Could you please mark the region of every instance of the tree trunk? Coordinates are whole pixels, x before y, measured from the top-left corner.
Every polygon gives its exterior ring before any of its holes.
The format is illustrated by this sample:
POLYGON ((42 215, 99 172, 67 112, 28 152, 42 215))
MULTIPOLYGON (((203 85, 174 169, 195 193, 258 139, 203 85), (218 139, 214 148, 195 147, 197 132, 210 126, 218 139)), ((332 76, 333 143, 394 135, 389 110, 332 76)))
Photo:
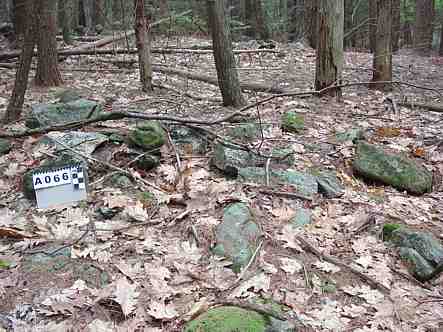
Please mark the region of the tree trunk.
POLYGON ((25 6, 22 10, 27 18, 27 23, 25 27, 23 50, 20 56, 19 62, 19 66, 16 72, 14 87, 12 93, 3 121, 5 123, 9 123, 17 120, 20 118, 23 106, 25 93, 27 89, 29 73, 34 52, 34 48, 36 39, 35 29, 36 25, 34 5, 34 0, 28 0, 23 2, 25 2, 25 6))
POLYGON ((169 5, 168 0, 159 0, 159 13, 160 17, 165 17, 169 16, 169 5))
POLYGON ((416 0, 416 17, 414 39, 414 48, 417 53, 424 56, 429 56, 431 52, 432 47, 433 29, 434 7, 434 0, 416 0))
POLYGON ((16 39, 18 40, 22 40, 24 35, 27 17, 26 12, 25 5, 26 7, 26 0, 14 0, 13 7, 13 21, 16 39))
POLYGON ((441 31, 440 39, 440 43, 439 54, 441 56, 443 56, 443 14, 442 16, 441 31))
POLYGON ((228 24, 225 19, 224 4, 225 0, 206 0, 208 15, 208 20, 212 38, 214 55, 219 85, 223 99, 223 104, 226 106, 232 106, 237 107, 245 105, 245 101, 242 95, 238 75, 236 68, 234 55, 232 49, 232 43, 228 24))
POLYGON ((395 52, 399 49, 399 44, 401 25, 401 0, 393 0, 392 3, 393 22, 392 25, 392 51, 395 52))
POLYGON ((105 12, 105 6, 104 4, 105 0, 95 0, 94 9, 95 13, 94 18, 95 16, 95 25, 97 32, 101 32, 102 31, 97 31, 103 29, 105 25, 105 17, 106 13, 105 12), (97 25, 101 25, 101 29, 97 29, 97 25))
MULTIPOLYGON (((340 84, 344 58, 343 47, 344 21, 344 0, 320 0, 318 9, 319 17, 318 24, 319 28, 317 48, 315 84, 315 89, 318 91, 330 86, 335 83, 340 84)), ((338 89, 330 89, 327 94, 334 95, 338 95, 342 92, 338 89)))
POLYGON ((56 32, 56 16, 57 0, 40 0, 37 6, 37 22, 38 26, 37 39, 38 50, 37 51, 38 61, 35 81, 36 85, 49 87, 50 86, 58 86, 62 84, 61 76, 58 67, 56 32))
MULTIPOLYGON (((354 4, 354 0, 345 0, 344 4, 345 8, 344 25, 344 31, 348 32, 352 30, 354 26, 353 15, 354 4)), ((355 34, 352 34, 352 35, 345 39, 344 42, 344 47, 355 47, 355 34)))
MULTIPOLYGON (((376 82, 379 81, 392 81, 392 0, 376 0, 377 14, 377 23, 376 40, 377 40, 373 57, 373 77, 372 81, 376 82)), ((391 84, 375 84, 370 86, 371 88, 385 90, 391 90, 391 84)))
POLYGON ((316 48, 317 44, 318 30, 318 3, 324 0, 304 0, 305 8, 305 18, 304 16, 305 22, 304 21, 305 29, 305 36, 307 40, 310 47, 316 48))
POLYGON ((269 27, 266 21, 266 15, 264 11, 263 6, 262 0, 253 0, 253 5, 255 6, 255 10, 254 11, 256 16, 255 19, 255 31, 259 38, 263 40, 267 40, 271 38, 271 33, 269 29, 269 27))
POLYGON ((149 27, 145 12, 145 5, 144 0, 134 0, 135 14, 136 16, 134 29, 135 27, 136 42, 138 51, 139 63, 140 80, 142 85, 142 91, 148 92, 153 90, 152 83, 152 73, 151 50, 151 45, 149 33, 149 27))
POLYGON ((305 0, 292 0, 290 3, 293 5, 289 7, 288 11, 289 39, 291 41, 302 39, 305 34, 305 0))
POLYGON ((87 34, 89 34, 95 30, 93 26, 93 0, 82 0, 83 4, 83 5, 84 25, 86 29, 87 34))
POLYGON ((369 28, 369 47, 371 52, 373 53, 375 52, 376 44, 377 19, 377 9, 376 0, 370 0, 372 1, 368 1, 369 11, 369 22, 368 20, 369 28))
POLYGON ((59 0, 59 22, 62 28, 63 39, 66 44, 71 45, 72 43, 72 32, 71 28, 72 24, 71 19, 73 14, 73 10, 71 1, 69 0, 59 0))

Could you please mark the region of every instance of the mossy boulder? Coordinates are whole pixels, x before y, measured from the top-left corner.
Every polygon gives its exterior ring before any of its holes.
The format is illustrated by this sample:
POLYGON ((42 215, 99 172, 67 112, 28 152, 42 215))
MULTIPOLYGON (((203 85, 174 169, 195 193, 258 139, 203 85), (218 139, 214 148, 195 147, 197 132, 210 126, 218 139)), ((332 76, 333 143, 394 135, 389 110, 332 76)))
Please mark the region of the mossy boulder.
POLYGON ((134 146, 142 149, 145 151, 151 151, 160 148, 166 141, 167 136, 165 131, 161 125, 158 121, 145 121, 140 125, 130 131, 128 136, 130 143, 134 146))
POLYGON ((232 269, 236 272, 240 272, 241 268, 247 264, 252 256, 257 246, 257 239, 261 236, 261 232, 258 226, 254 221, 249 207, 243 203, 234 203, 226 207, 223 212, 223 221, 216 227, 216 245, 213 249, 213 252, 217 255, 229 258, 233 262, 232 269))
POLYGON ((55 169, 68 166, 80 164, 84 169, 87 169, 87 164, 85 160, 81 157, 68 154, 62 153, 58 158, 44 161, 41 166, 35 168, 26 172, 23 177, 22 190, 24 195, 27 199, 36 200, 35 192, 33 184, 33 174, 40 172, 46 172, 55 169))
POLYGON ((36 128, 64 124, 77 121, 82 121, 100 114, 103 110, 102 106, 97 102, 85 99, 77 99, 63 103, 45 104, 32 105, 31 116, 26 121, 26 126, 29 128, 36 128))
POLYGON ((283 130, 288 132, 295 133, 299 133, 303 131, 305 122, 304 117, 296 112, 289 111, 285 113, 284 113, 281 118, 281 126, 283 130))
POLYGON ((361 141, 357 145, 354 161, 352 166, 355 173, 366 179, 380 182, 394 187, 400 190, 404 190, 413 194, 423 194, 432 190, 432 173, 427 170, 415 161, 403 155, 387 153, 382 149, 361 141))
POLYGON ((433 274, 435 269, 429 262, 414 249, 405 247, 401 247, 399 251, 400 257, 405 261, 409 271, 417 280, 424 282, 428 280, 433 274))
POLYGON ((232 306, 224 306, 220 307, 212 308, 206 312, 187 324, 184 331, 187 332, 265 332, 268 324, 268 320, 260 314, 254 311, 232 306))
POLYGON ((0 155, 3 155, 9 153, 10 149, 11 151, 12 146, 9 140, 5 139, 0 139, 0 155))
POLYGON ((149 154, 146 154, 136 160, 135 164, 138 168, 143 170, 148 171, 160 165, 160 158, 157 156, 149 154))

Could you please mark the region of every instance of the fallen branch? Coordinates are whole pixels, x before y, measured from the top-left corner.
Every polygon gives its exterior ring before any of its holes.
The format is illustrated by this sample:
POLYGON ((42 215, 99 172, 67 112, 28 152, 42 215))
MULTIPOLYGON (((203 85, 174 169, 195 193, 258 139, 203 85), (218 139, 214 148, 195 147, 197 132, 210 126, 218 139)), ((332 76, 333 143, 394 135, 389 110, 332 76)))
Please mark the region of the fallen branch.
POLYGON ((432 112, 443 113, 443 104, 430 103, 430 104, 421 103, 409 102, 399 102, 398 105, 411 108, 418 108, 427 109, 427 110, 432 112))
POLYGON ((270 190, 259 190, 259 192, 263 194, 277 196, 295 199, 300 199, 308 201, 312 201, 313 199, 310 197, 305 196, 301 194, 293 192, 285 192, 270 190))
POLYGON ((365 274, 358 269, 351 266, 347 263, 344 263, 333 257, 322 253, 315 247, 306 240, 300 236, 296 236, 296 240, 300 242, 302 245, 304 247, 320 259, 340 267, 346 270, 351 272, 367 282, 379 290, 384 294, 388 296, 390 295, 390 291, 388 288, 371 277, 365 274))

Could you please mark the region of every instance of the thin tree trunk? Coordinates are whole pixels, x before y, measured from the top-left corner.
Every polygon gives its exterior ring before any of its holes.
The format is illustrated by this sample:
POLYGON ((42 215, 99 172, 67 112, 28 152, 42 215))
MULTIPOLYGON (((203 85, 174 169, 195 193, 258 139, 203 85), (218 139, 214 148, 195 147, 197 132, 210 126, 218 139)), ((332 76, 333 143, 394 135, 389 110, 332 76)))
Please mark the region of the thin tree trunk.
POLYGON ((26 22, 27 18, 25 6, 26 6, 26 0, 14 0, 13 13, 13 17, 14 17, 13 21, 16 39, 19 41, 22 40, 25 32, 26 27, 26 22))
POLYGON ((87 33, 88 34, 89 34, 95 30, 93 26, 93 0, 83 0, 83 8, 84 20, 87 33))
POLYGON ((38 61, 35 81, 36 85, 49 87, 50 86, 57 86, 62 84, 62 79, 58 67, 57 47, 56 36, 56 16, 57 0, 40 0, 37 6, 37 16, 38 29, 37 38, 38 52, 37 50, 38 61))
POLYGON ((29 73, 34 52, 34 48, 36 40, 36 34, 35 32, 36 24, 34 6, 34 0, 25 1, 25 8, 22 9, 28 19, 25 27, 23 51, 22 52, 19 59, 19 66, 16 72, 14 87, 12 93, 3 121, 5 123, 9 123, 17 120, 20 118, 23 106, 25 93, 27 89, 29 73))
POLYGON ((59 0, 59 22, 62 27, 62 29, 63 39, 66 44, 71 45, 72 43, 72 33, 71 28, 72 24, 71 19, 72 19, 73 11, 72 4, 70 0, 59 0))
POLYGON ((377 6, 376 4, 377 0, 370 0, 372 1, 368 1, 369 11, 369 22, 368 20, 369 27, 369 48, 372 53, 375 53, 376 43, 377 19, 377 6))
POLYGON ((235 60, 232 48, 232 43, 228 24, 225 19, 224 5, 225 1, 223 0, 206 0, 207 5, 209 26, 211 31, 216 69, 219 85, 223 99, 223 104, 226 106, 232 106, 236 107, 245 105, 245 100, 242 95, 238 75, 235 64, 235 60))
POLYGON ((101 27, 101 29, 103 29, 105 25, 105 6, 104 4, 105 0, 95 0, 95 4, 94 8, 95 14, 95 26, 98 31, 97 26, 98 25, 102 26, 101 27))
POLYGON ((259 38, 263 40, 267 40, 271 38, 271 33, 269 29, 269 27, 266 21, 266 16, 264 11, 263 6, 262 0, 253 0, 254 5, 255 7, 255 11, 254 11, 256 15, 255 20, 255 30, 257 35, 258 33, 259 38))
MULTIPOLYGON (((343 47, 344 21, 344 0, 320 0, 318 8, 319 19, 318 24, 319 28, 317 48, 315 84, 315 89, 320 90, 330 86, 335 83, 340 84, 344 58, 343 47)), ((332 89, 328 91, 328 95, 338 95, 342 92, 338 89, 332 89)))
POLYGON ((138 51, 139 63, 140 79, 142 86, 142 91, 148 92, 153 90, 152 83, 152 72, 151 51, 151 47, 149 31, 149 23, 146 17, 145 6, 144 0, 134 0, 134 4, 136 17, 135 22, 135 28, 136 42, 138 51))
POLYGON ((434 0, 416 0, 416 19, 414 35, 414 48, 417 53, 424 56, 429 56, 432 48, 433 30, 434 6, 434 0))
POLYGON ((439 54, 441 56, 443 56, 443 14, 442 16, 441 31, 440 39, 440 43, 439 54))
MULTIPOLYGON (((376 82, 379 81, 392 81, 392 0, 376 0, 377 12, 377 29, 376 38, 377 40, 375 50, 373 57, 373 77, 372 81, 376 82)), ((392 89, 390 84, 374 84, 369 86, 374 89, 388 90, 392 89)))
POLYGON ((160 17, 165 17, 169 16, 169 5, 168 0, 158 0, 159 2, 159 13, 160 17))
POLYGON ((399 48, 399 44, 401 24, 401 0, 393 0, 392 3, 393 22, 392 25, 392 51, 394 52, 398 50, 399 48))

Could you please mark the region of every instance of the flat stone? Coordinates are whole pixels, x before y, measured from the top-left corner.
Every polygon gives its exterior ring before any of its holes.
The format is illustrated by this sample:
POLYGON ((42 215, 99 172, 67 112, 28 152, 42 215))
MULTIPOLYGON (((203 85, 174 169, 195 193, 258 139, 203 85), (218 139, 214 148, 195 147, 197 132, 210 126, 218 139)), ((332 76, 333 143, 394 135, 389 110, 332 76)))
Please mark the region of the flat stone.
POLYGON ((44 104, 32 105, 31 116, 26 121, 26 126, 30 128, 35 128, 66 124, 72 122, 85 120, 92 116, 96 116, 101 113, 103 109, 101 105, 97 102, 84 99, 77 99, 64 103, 44 104))
POLYGON ((345 189, 338 178, 334 172, 323 170, 319 171, 313 171, 312 173, 315 177, 317 181, 318 185, 319 192, 323 194, 327 198, 337 198, 343 196, 345 192, 345 189))
POLYGON ((361 141, 357 145, 354 161, 352 166, 355 173, 366 179, 380 182, 394 187, 400 190, 404 190, 413 194, 423 194, 432 190, 432 173, 427 170, 415 161, 405 156, 398 154, 389 154, 382 149, 361 141))
MULTIPOLYGON (((312 198, 318 191, 318 185, 315 177, 310 174, 300 172, 293 170, 278 170, 274 171, 270 171, 270 185, 289 185, 295 188, 296 192, 309 198, 312 198)), ((254 182, 260 184, 266 184, 266 174, 264 168, 256 167, 246 167, 240 169, 238 175, 240 180, 246 182, 254 182)))
POLYGON ((215 166, 226 174, 235 177, 239 174, 239 169, 250 166, 256 166, 260 161, 247 151, 242 150, 232 146, 218 142, 214 148, 214 152, 212 161, 215 166))
POLYGON ((243 203, 235 203, 225 207, 223 215, 223 221, 216 227, 216 245, 213 249, 213 252, 217 255, 229 258, 233 262, 232 269, 236 272, 240 272, 241 268, 247 265, 255 250, 257 245, 257 239, 261 236, 261 231, 255 222, 248 206, 243 203))
POLYGON ((40 144, 44 144, 56 147, 56 152, 59 153, 62 151, 67 154, 75 154, 61 145, 55 142, 54 140, 58 141, 63 144, 86 155, 91 156, 94 151, 102 144, 108 140, 107 136, 99 133, 89 132, 72 131, 70 132, 51 132, 45 135, 40 141, 40 143, 37 147, 39 150, 40 144))

